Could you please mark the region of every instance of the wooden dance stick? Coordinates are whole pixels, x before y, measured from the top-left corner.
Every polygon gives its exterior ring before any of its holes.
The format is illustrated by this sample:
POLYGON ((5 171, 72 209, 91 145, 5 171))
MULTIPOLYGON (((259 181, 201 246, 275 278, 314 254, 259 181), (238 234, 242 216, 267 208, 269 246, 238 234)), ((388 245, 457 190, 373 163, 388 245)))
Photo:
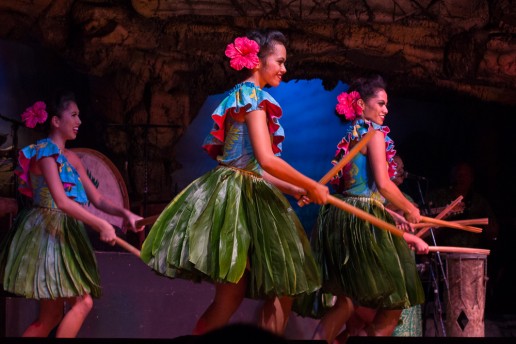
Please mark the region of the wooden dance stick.
MULTIPOLYGON (((461 194, 459 197, 452 202, 442 211, 435 217, 437 219, 441 219, 445 217, 452 209, 462 201, 463 197, 461 194)), ((420 232, 419 231, 416 235, 416 236, 421 237, 432 227, 430 227, 422 229, 420 232)))
POLYGON ((138 257, 140 257, 140 252, 138 249, 131 245, 129 243, 118 237, 116 239, 116 244, 120 246, 129 252, 133 254, 138 257))
MULTIPOLYGON (((349 163, 354 156, 358 154, 363 147, 370 141, 374 134, 376 130, 371 130, 364 136, 358 142, 342 159, 319 180, 319 184, 320 183, 324 185, 328 183, 331 179, 334 176, 347 164, 349 163)), ((301 206, 304 204, 301 198, 298 202, 298 205, 301 206)))
MULTIPOLYGON (((362 137, 362 138, 350 151, 347 155, 342 158, 326 175, 321 178, 319 182, 323 184, 328 183, 330 179, 342 169, 372 138, 376 130, 372 130, 362 137)), ((137 228, 143 226, 154 223, 160 215, 153 215, 136 221, 135 225, 137 228)), ((303 202, 301 200, 297 202, 301 206, 303 202)), ((352 207, 351 205, 348 206, 352 207)), ((389 225, 388 223, 385 224, 389 225)))
POLYGON ((135 223, 135 227, 138 228, 145 225, 152 224, 156 221, 159 216, 160 215, 154 215, 136 221, 135 223))
POLYGON ((491 250, 487 249, 469 248, 464 247, 442 246, 429 246, 429 252, 437 252, 458 253, 467 253, 484 254, 489 255, 491 250))
POLYGON ((489 223, 489 222, 488 218, 480 218, 476 219, 470 219, 458 220, 452 222, 454 222, 463 225, 488 225, 489 223))
MULTIPOLYGON (((370 140, 373 137, 375 130, 371 130, 351 149, 349 153, 345 156, 327 173, 318 181, 322 184, 325 184, 347 164, 370 140)), ((154 223, 160 215, 153 215, 140 220, 136 221, 135 225, 137 228, 143 226, 154 223)), ((303 205, 303 201, 299 200, 297 205, 302 206, 303 205)))
MULTIPOLYGON (((450 221, 448 222, 456 223, 462 225, 488 225, 488 218, 478 218, 476 219, 470 219, 460 220, 450 221)), ((411 225, 416 229, 417 229, 429 227, 441 227, 431 223, 426 223, 422 222, 420 223, 411 225)))
MULTIPOLYGON (((482 228, 463 225, 454 222, 446 221, 429 217, 423 216, 421 216, 422 221, 434 224, 439 225, 442 227, 446 227, 464 230, 467 231, 476 233, 480 233, 482 232, 482 228)), ((419 236, 420 233, 416 234, 419 236)))
POLYGON ((399 237, 402 238, 405 232, 399 229, 393 225, 382 220, 362 210, 351 205, 344 201, 339 199, 334 196, 330 195, 328 198, 328 203, 333 205, 362 219, 371 223, 377 227, 386 230, 399 237))
POLYGON ((436 216, 434 217, 438 219, 443 219, 451 210, 463 200, 463 196, 461 195, 458 197, 452 202, 442 211, 436 216))
MULTIPOLYGON (((389 231, 395 235, 402 237, 404 232, 400 230, 393 225, 379 219, 370 214, 347 203, 335 197, 330 195, 328 199, 328 203, 340 208, 345 211, 352 213, 358 217, 359 217, 374 224, 374 225, 378 227, 389 231)), ((140 220, 136 221, 136 228, 144 225, 150 224, 155 222, 159 215, 155 215, 153 216, 147 217, 140 220)), ((130 246, 134 249, 130 244, 124 243, 130 246)), ((122 246, 124 244, 119 244, 122 246)))

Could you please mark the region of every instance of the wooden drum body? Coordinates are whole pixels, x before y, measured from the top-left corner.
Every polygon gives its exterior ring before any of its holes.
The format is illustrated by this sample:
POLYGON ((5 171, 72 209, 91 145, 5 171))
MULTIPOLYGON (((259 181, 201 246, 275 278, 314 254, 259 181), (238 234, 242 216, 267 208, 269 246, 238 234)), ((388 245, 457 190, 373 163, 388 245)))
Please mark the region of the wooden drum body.
POLYGON ((450 253, 446 255, 446 273, 448 281, 448 290, 445 294, 446 310, 446 326, 447 336, 452 337, 484 337, 485 333, 484 316, 487 276, 487 254, 465 253, 450 253))
MULTIPOLYGON (((85 148, 73 148, 72 151, 77 154, 85 168, 90 178, 101 194, 107 198, 115 204, 127 209, 129 209, 130 205, 127 188, 121 174, 114 164, 104 155, 96 150, 85 148)), ((93 204, 88 204, 86 207, 91 213, 104 219, 118 228, 123 229, 124 224, 122 218, 108 214, 98 209, 93 204)))

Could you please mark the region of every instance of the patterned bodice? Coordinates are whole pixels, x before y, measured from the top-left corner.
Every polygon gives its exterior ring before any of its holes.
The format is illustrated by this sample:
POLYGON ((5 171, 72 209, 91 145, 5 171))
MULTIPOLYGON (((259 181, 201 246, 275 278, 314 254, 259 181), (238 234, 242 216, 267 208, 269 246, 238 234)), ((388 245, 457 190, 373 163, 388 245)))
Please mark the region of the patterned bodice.
MULTIPOLYGON (((366 155, 359 153, 332 179, 331 183, 337 192, 344 195, 369 197, 378 200, 384 204, 385 200, 379 192, 366 155)), ((386 164, 388 169, 389 177, 394 177, 396 165, 393 159, 395 153, 393 141, 387 135, 389 132, 389 128, 385 126, 381 126, 371 122, 361 119, 357 119, 345 127, 345 135, 337 147, 337 151, 333 163, 335 164, 342 159, 345 155, 349 153, 351 143, 362 138, 369 130, 380 130, 385 135, 386 159, 386 164)))
POLYGON ((283 130, 278 120, 282 114, 282 109, 270 94, 249 82, 245 82, 236 85, 213 113, 214 127, 204 141, 203 148, 215 159, 221 164, 251 171, 261 175, 262 170, 254 154, 245 119, 245 113, 260 109, 264 110, 267 115, 267 120, 273 151, 278 156, 281 152, 281 144, 284 139, 283 130))
POLYGON ((19 153, 19 163, 15 172, 19 179, 19 189, 20 193, 33 199, 33 205, 36 206, 50 208, 57 208, 52 197, 44 176, 32 174, 30 171, 31 162, 40 160, 45 157, 53 157, 56 161, 58 168, 58 172, 66 195, 75 201, 85 205, 88 201, 82 182, 77 171, 67 159, 61 151, 49 138, 46 138, 24 148, 19 153))

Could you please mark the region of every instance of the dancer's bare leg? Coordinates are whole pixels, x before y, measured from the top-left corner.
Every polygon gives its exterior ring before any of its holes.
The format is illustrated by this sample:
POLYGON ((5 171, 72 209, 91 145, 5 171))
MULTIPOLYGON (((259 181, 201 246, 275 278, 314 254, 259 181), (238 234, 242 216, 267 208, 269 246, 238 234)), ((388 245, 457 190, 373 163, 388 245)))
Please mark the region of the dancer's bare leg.
POLYGON ((64 299, 58 299, 56 300, 40 300, 39 305, 39 312, 38 319, 31 324, 24 332, 22 335, 24 337, 48 337, 52 329, 56 327, 62 319, 64 310, 64 299))
POLYGON ((293 302, 293 298, 284 296, 266 300, 263 305, 260 315, 260 326, 270 331, 279 335, 283 335, 285 331, 288 320, 290 315, 293 302))
POLYGON ((369 308, 360 306, 356 306, 354 312, 347 323, 346 328, 350 336, 364 336, 368 335, 363 331, 366 326, 374 321, 377 311, 376 309, 369 308))
POLYGON ((400 310, 380 310, 378 311, 372 324, 368 325, 365 330, 369 336, 391 336, 393 332, 399 321, 402 312, 401 308, 400 310))
POLYGON ((75 338, 86 318, 91 310, 93 306, 93 301, 90 295, 87 294, 82 296, 71 299, 68 299, 71 306, 71 308, 64 316, 56 331, 56 337, 61 338, 75 338))
POLYGON ((194 335, 199 335, 221 327, 227 324, 244 299, 246 286, 246 277, 244 276, 237 284, 229 283, 219 283, 215 284, 215 294, 214 299, 202 315, 197 322, 193 332, 194 335))
POLYGON ((315 340, 326 340, 329 344, 333 343, 339 333, 350 317, 353 311, 353 305, 350 299, 344 296, 339 296, 336 300, 335 304, 323 317, 317 327, 312 338, 315 340))

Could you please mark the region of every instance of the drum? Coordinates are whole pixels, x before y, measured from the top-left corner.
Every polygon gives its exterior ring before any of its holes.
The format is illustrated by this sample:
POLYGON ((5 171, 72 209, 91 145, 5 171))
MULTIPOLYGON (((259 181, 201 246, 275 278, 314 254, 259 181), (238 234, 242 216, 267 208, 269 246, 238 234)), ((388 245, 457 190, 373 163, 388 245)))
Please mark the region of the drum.
MULTIPOLYGON (((73 148, 72 151, 77 154, 85 168, 90 179, 102 195, 109 199, 115 204, 128 209, 130 208, 128 193, 125 183, 121 174, 114 164, 104 155, 96 150, 85 148, 73 148)), ((123 228, 123 218, 108 214, 98 209, 89 203, 86 207, 91 213, 104 219, 113 225, 119 228, 123 228)))
POLYGON ((487 276, 487 254, 473 253, 450 253, 446 255, 446 273, 448 281, 448 291, 444 293, 446 313, 446 326, 447 336, 454 337, 484 337, 485 330, 484 321, 484 316, 487 276))

